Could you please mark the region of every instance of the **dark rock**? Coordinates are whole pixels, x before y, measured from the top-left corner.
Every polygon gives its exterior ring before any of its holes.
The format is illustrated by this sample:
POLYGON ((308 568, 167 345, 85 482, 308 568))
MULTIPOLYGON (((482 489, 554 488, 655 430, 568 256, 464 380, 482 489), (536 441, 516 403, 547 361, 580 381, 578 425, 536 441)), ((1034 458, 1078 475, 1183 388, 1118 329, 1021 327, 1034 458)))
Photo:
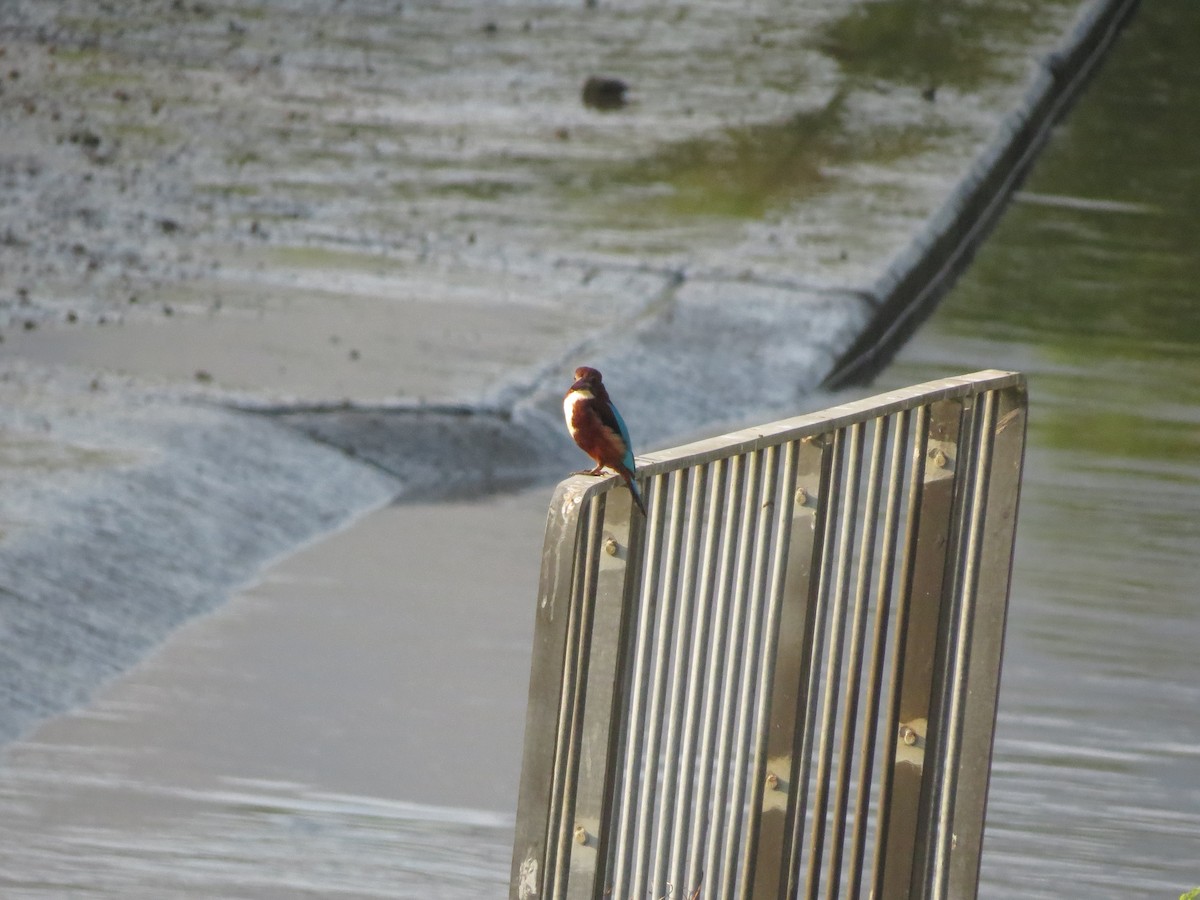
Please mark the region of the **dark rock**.
POLYGON ((597 76, 591 76, 586 80, 582 90, 582 101, 586 107, 601 110, 614 110, 622 107, 626 104, 625 95, 629 85, 617 78, 597 76))
POLYGON ((76 144, 82 147, 86 150, 93 150, 99 147, 102 141, 100 136, 86 127, 81 127, 72 130, 68 135, 68 139, 71 143, 76 144))

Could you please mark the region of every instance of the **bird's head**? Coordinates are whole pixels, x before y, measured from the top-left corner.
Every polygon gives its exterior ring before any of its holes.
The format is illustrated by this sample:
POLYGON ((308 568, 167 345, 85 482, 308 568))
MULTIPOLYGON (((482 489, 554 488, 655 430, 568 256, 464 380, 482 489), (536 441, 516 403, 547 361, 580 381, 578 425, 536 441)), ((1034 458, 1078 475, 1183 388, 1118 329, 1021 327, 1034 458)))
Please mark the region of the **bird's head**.
POLYGON ((574 373, 576 380, 572 386, 572 390, 581 389, 591 389, 601 384, 602 378, 601 374, 597 369, 585 366, 576 369, 574 373))

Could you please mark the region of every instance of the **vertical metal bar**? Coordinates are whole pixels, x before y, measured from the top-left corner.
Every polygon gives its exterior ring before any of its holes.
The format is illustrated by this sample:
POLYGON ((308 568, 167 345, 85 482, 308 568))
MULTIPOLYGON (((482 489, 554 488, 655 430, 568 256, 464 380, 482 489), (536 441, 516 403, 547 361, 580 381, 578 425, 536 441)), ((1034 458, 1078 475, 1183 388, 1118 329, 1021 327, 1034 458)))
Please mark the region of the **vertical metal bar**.
POLYGON ((912 563, 902 597, 906 618, 904 632, 896 635, 901 644, 894 658, 893 689, 899 688, 889 722, 895 721, 895 731, 887 735, 890 751, 883 764, 891 769, 887 812, 881 814, 881 825, 886 824, 886 843, 881 836, 882 872, 877 864, 878 897, 901 898, 911 897, 911 882, 929 821, 922 813, 921 804, 925 776, 933 760, 926 747, 931 710, 931 698, 939 625, 942 613, 947 554, 951 540, 954 499, 954 473, 959 463, 958 444, 962 402, 956 398, 932 404, 927 434, 917 436, 922 482, 919 503, 913 520, 917 531, 909 534, 912 563), (897 742, 894 737, 902 732, 904 740, 897 742))
POLYGON ((831 451, 827 451, 818 500, 818 517, 816 521, 821 530, 819 547, 816 595, 813 605, 809 665, 800 669, 805 681, 800 691, 804 699, 799 757, 795 765, 793 779, 795 798, 790 804, 789 814, 792 824, 789 849, 786 897, 798 896, 803 881, 804 835, 809 809, 809 792, 812 754, 818 735, 816 724, 831 600, 834 551, 843 483, 845 431, 839 429, 833 435, 831 451))
POLYGON ((612 877, 614 896, 631 896, 629 884, 635 848, 633 826, 643 798, 640 774, 645 747, 643 742, 649 678, 650 652, 656 616, 660 606, 658 591, 664 524, 664 509, 668 476, 660 475, 654 479, 648 507, 648 531, 639 599, 639 616, 630 685, 630 695, 626 747, 622 764, 622 783, 625 787, 620 803, 617 831, 611 838, 615 848, 615 862, 612 877))
MULTIPOLYGON (((783 470, 779 488, 768 495, 776 506, 770 562, 769 584, 765 600, 767 611, 756 706, 753 718, 754 744, 750 780, 747 831, 743 853, 742 896, 767 896, 756 891, 756 876, 758 869, 758 843, 764 815, 764 796, 766 788, 767 750, 771 729, 770 717, 785 593, 786 574, 788 570, 799 447, 797 442, 789 442, 784 448, 783 470)), ((764 880, 764 887, 777 894, 778 884, 777 877, 764 880)), ((780 869, 781 862, 777 855, 772 869, 777 873, 780 869)))
POLYGON ((694 636, 694 623, 696 602, 695 591, 697 568, 700 552, 700 529, 707 478, 706 467, 691 469, 687 528, 685 534, 683 576, 680 586, 677 621, 674 630, 671 653, 674 665, 667 706, 667 734, 661 770, 662 790, 659 806, 661 811, 655 838, 657 850, 652 883, 659 889, 674 892, 678 889, 670 880, 670 848, 676 830, 682 830, 676 803, 680 771, 691 772, 690 765, 681 766, 679 751, 683 723, 684 699, 691 676, 688 667, 687 647, 694 636))
POLYGON ((747 809, 746 794, 747 769, 750 763, 751 737, 756 690, 761 680, 760 666, 766 585, 772 536, 772 518, 779 467, 779 447, 774 445, 766 450, 765 481, 754 505, 758 517, 751 578, 751 588, 747 602, 749 609, 745 658, 738 697, 732 789, 730 800, 733 813, 725 849, 723 884, 730 886, 727 892, 733 892, 739 870, 737 856, 741 847, 741 831, 746 816, 757 816, 757 811, 747 809))
MULTIPOLYGON (((648 517, 632 514, 632 499, 626 491, 610 494, 609 508, 617 513, 611 517, 611 535, 616 544, 615 557, 623 563, 623 577, 610 588, 620 609, 613 642, 616 649, 616 657, 612 664, 613 680, 608 718, 608 729, 601 762, 604 771, 595 849, 597 856, 596 873, 603 878, 596 883, 596 891, 611 896, 613 864, 616 849, 620 844, 616 826, 622 807, 637 787, 624 782, 625 750, 629 742, 630 722, 627 713, 631 706, 632 682, 636 636, 640 630, 642 611, 640 600, 645 551, 644 527, 648 517)), ((652 491, 646 490, 646 495, 653 504, 652 491)), ((602 579, 602 589, 608 594, 609 590, 602 579)), ((605 551, 611 550, 606 541, 605 551)))
POLYGON ((632 541, 631 494, 623 489, 608 491, 602 498, 602 518, 594 526, 593 583, 584 593, 593 598, 590 625, 580 642, 580 693, 576 704, 578 711, 573 725, 575 756, 571 765, 574 788, 568 793, 573 800, 565 811, 565 825, 571 836, 568 846, 570 871, 568 896, 589 899, 604 877, 602 861, 607 855, 601 839, 606 832, 601 823, 611 805, 615 750, 622 729, 619 711, 614 715, 616 701, 623 695, 626 616, 635 615, 636 604, 629 602, 632 541))
POLYGON ((809 869, 805 896, 812 900, 817 897, 827 824, 829 785, 842 662, 844 630, 851 564, 851 554, 857 522, 857 511, 864 425, 859 421, 849 427, 849 442, 846 487, 837 558, 828 657, 825 675, 825 700, 821 724, 821 735, 818 753, 817 779, 812 816, 809 869))
POLYGON ((576 797, 588 673, 591 657, 589 651, 594 620, 601 527, 606 497, 602 495, 592 499, 589 507, 579 588, 575 606, 578 611, 573 646, 564 671, 565 695, 571 699, 563 707, 567 718, 564 731, 568 738, 562 744, 564 751, 561 772, 556 770, 555 791, 558 796, 557 839, 555 857, 555 896, 565 896, 570 874, 570 852, 573 835, 573 820, 576 797))
POLYGON ((727 669, 726 661, 731 625, 731 601, 735 568, 734 561, 738 540, 737 524, 744 495, 745 455, 733 456, 728 477, 728 499, 725 505, 720 546, 719 568, 715 576, 716 588, 711 639, 709 643, 707 672, 703 692, 703 712, 700 730, 701 737, 697 768, 698 780, 695 803, 701 828, 687 870, 686 884, 713 883, 714 871, 704 868, 708 853, 701 848, 709 848, 726 822, 723 806, 709 802, 714 782, 719 781, 714 772, 714 756, 717 752, 720 703, 727 669))
POLYGON ((832 440, 824 436, 792 443, 797 455, 794 476, 785 478, 781 490, 791 493, 786 537, 781 538, 782 553, 777 563, 784 569, 777 635, 772 643, 773 658, 766 720, 758 723, 766 759, 756 762, 755 783, 763 785, 762 796, 751 803, 752 810, 759 810, 756 846, 747 854, 752 870, 754 898, 778 898, 785 895, 792 853, 791 838, 797 827, 793 818, 800 809, 799 787, 795 774, 803 741, 811 720, 803 718, 812 661, 821 553, 824 541, 829 479, 832 463, 832 440))
POLYGON ((551 794, 547 825, 548 831, 545 879, 552 894, 558 893, 559 875, 565 864, 561 854, 560 832, 562 820, 562 809, 565 798, 567 764, 572 736, 571 721, 575 700, 576 684, 575 673, 578 662, 578 638, 581 627, 583 587, 586 569, 587 548, 590 540, 594 507, 590 502, 584 511, 584 520, 579 535, 568 616, 566 643, 560 676, 561 684, 559 693, 561 701, 555 733, 557 737, 551 775, 551 794))
POLYGON ((536 613, 522 773, 519 791, 510 891, 511 900, 530 900, 544 896, 548 830, 547 824, 552 792, 550 774, 558 741, 557 724, 561 701, 561 675, 566 645, 575 553, 581 525, 577 483, 565 482, 557 487, 548 512, 536 613))
POLYGON ((929 725, 926 737, 925 756, 928 763, 922 783, 918 815, 923 827, 917 831, 913 856, 914 868, 911 878, 911 892, 922 898, 930 898, 936 878, 934 860, 942 826, 937 814, 945 787, 945 750, 950 718, 950 688, 954 680, 954 640, 961 617, 963 597, 963 571, 970 525, 971 491, 978 465, 980 410, 977 396, 963 398, 959 432, 958 461, 954 481, 954 497, 951 509, 950 543, 947 550, 941 607, 932 657, 932 674, 929 705, 929 725))
POLYGON ((957 778, 961 761, 962 733, 972 630, 978 594, 978 576, 984 541, 984 524, 987 511, 987 483, 990 473, 996 417, 996 394, 990 391, 982 397, 982 414, 977 421, 976 457, 968 506, 968 523, 964 558, 961 564, 961 605, 954 635, 946 733, 942 757, 943 763, 937 811, 938 829, 933 854, 933 900, 945 900, 949 875, 954 802, 957 778))
POLYGON ((762 796, 750 804, 757 813, 756 847, 751 852, 755 899, 795 895, 785 890, 791 880, 794 847, 791 842, 803 831, 805 794, 797 778, 799 756, 812 720, 806 718, 814 649, 818 585, 829 501, 829 475, 832 468, 832 439, 826 436, 796 442, 796 474, 781 487, 792 494, 791 515, 787 524, 786 561, 780 615, 766 721, 759 725, 765 759, 756 764, 756 783, 763 786, 762 796))
POLYGON ((883 541, 880 552, 881 569, 877 587, 875 621, 867 684, 865 724, 859 751, 858 789, 849 863, 850 879, 847 886, 847 897, 858 898, 863 880, 865 850, 878 728, 881 684, 895 577, 897 533, 904 485, 905 451, 910 431, 911 409, 897 414, 897 426, 893 431, 887 482, 888 488, 883 533, 883 541))
POLYGON ((890 423, 887 418, 876 419, 867 479, 867 490, 861 539, 858 557, 858 571, 850 638, 850 653, 846 668, 846 685, 841 742, 833 809, 832 838, 830 845, 826 898, 836 900, 840 891, 843 848, 860 690, 863 647, 868 609, 868 601, 873 572, 882 475, 890 423))
MULTIPOLYGON (((905 653, 909 636, 910 613, 919 547, 918 537, 923 501, 931 410, 923 405, 916 412, 908 486, 908 503, 901 560, 896 618, 892 633, 892 661, 889 696, 884 731, 883 763, 880 778, 876 847, 871 896, 885 897, 885 883, 894 888, 902 883, 907 891, 908 867, 901 872, 900 853, 890 839, 890 826, 895 800, 892 789, 897 757, 897 749, 902 711, 902 684, 905 672, 905 653), (893 854, 891 867, 887 866, 889 851, 893 854), (892 882, 884 881, 890 873, 892 882)), ((911 854, 911 842, 906 851, 911 854)))
MULTIPOLYGON (((759 496, 762 456, 761 450, 750 454, 746 478, 745 497, 740 512, 739 537, 734 582, 734 600, 729 633, 726 672, 729 678, 722 688, 721 708, 717 738, 717 757, 715 773, 714 810, 723 817, 721 829, 711 829, 706 854, 705 880, 710 885, 722 884, 720 864, 724 856, 724 847, 729 843, 732 823, 741 814, 732 804, 730 793, 731 765, 730 758, 733 751, 735 704, 743 662, 748 575, 757 519, 754 500, 759 496)), ((713 892, 719 897, 729 898, 729 894, 713 892)))
POLYGON ((711 673, 706 668, 711 642, 714 592, 723 572, 716 569, 717 553, 721 535, 720 524, 725 499, 728 468, 727 459, 718 459, 712 465, 710 474, 699 588, 697 592, 698 618, 694 632, 688 666, 690 675, 683 713, 684 730, 679 756, 685 763, 679 774, 674 834, 670 853, 669 882, 686 896, 700 887, 698 873, 695 881, 688 880, 686 852, 690 851, 699 871, 705 819, 710 810, 693 802, 708 779, 702 768, 693 767, 700 724, 700 703, 711 673))
POLYGON ((681 549, 681 536, 688 470, 672 472, 671 503, 669 513, 665 576, 659 617, 652 647, 652 675, 649 712, 646 724, 645 754, 643 759, 642 778, 643 797, 638 811, 635 835, 634 875, 631 896, 642 896, 648 888, 651 854, 657 851, 652 839, 652 817, 662 814, 658 799, 658 778, 661 761, 661 740, 668 672, 670 663, 670 635, 675 624, 677 605, 677 582, 681 549))
POLYGON ((968 704, 964 714, 961 760, 954 798, 953 841, 950 861, 948 893, 952 897, 972 897, 977 891, 1005 631, 1025 437, 1026 399, 1024 383, 999 392, 992 461, 988 475, 984 543, 980 559, 968 681, 965 687, 968 704))

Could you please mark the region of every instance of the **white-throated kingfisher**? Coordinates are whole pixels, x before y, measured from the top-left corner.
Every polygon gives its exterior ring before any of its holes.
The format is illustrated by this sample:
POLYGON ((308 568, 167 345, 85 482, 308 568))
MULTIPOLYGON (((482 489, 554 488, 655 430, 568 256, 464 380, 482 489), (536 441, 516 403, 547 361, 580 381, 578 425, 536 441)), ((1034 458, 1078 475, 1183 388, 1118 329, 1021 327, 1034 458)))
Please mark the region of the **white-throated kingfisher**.
POLYGON ((578 446, 598 464, 594 469, 582 471, 574 474, 600 475, 606 466, 620 475, 629 489, 638 508, 645 516, 646 510, 638 485, 634 480, 636 469, 629 432, 620 414, 611 401, 598 370, 586 366, 575 369, 575 381, 565 396, 563 406, 568 430, 578 446))

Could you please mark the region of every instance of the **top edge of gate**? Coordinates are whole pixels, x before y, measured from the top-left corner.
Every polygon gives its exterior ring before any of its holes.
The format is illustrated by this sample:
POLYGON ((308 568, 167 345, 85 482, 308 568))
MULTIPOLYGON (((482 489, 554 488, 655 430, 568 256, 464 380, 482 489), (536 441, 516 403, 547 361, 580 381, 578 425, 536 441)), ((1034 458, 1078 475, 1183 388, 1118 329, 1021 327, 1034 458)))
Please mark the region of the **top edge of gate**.
MULTIPOLYGON (((848 426, 946 400, 957 399, 1012 387, 1024 388, 1026 381, 1024 373, 991 369, 963 375, 944 378, 902 388, 805 414, 700 440, 680 446, 642 455, 637 458, 639 480, 794 441, 817 437, 848 426)), ((620 478, 615 475, 601 479, 576 475, 559 483, 563 498, 573 505, 579 504, 620 484, 620 478)))
POLYGON ((646 477, 807 438, 814 438, 845 427, 944 400, 961 398, 1012 387, 1023 387, 1026 379, 1022 373, 997 370, 984 370, 975 373, 944 378, 883 393, 810 413, 736 431, 642 456, 637 459, 639 476, 646 477))

